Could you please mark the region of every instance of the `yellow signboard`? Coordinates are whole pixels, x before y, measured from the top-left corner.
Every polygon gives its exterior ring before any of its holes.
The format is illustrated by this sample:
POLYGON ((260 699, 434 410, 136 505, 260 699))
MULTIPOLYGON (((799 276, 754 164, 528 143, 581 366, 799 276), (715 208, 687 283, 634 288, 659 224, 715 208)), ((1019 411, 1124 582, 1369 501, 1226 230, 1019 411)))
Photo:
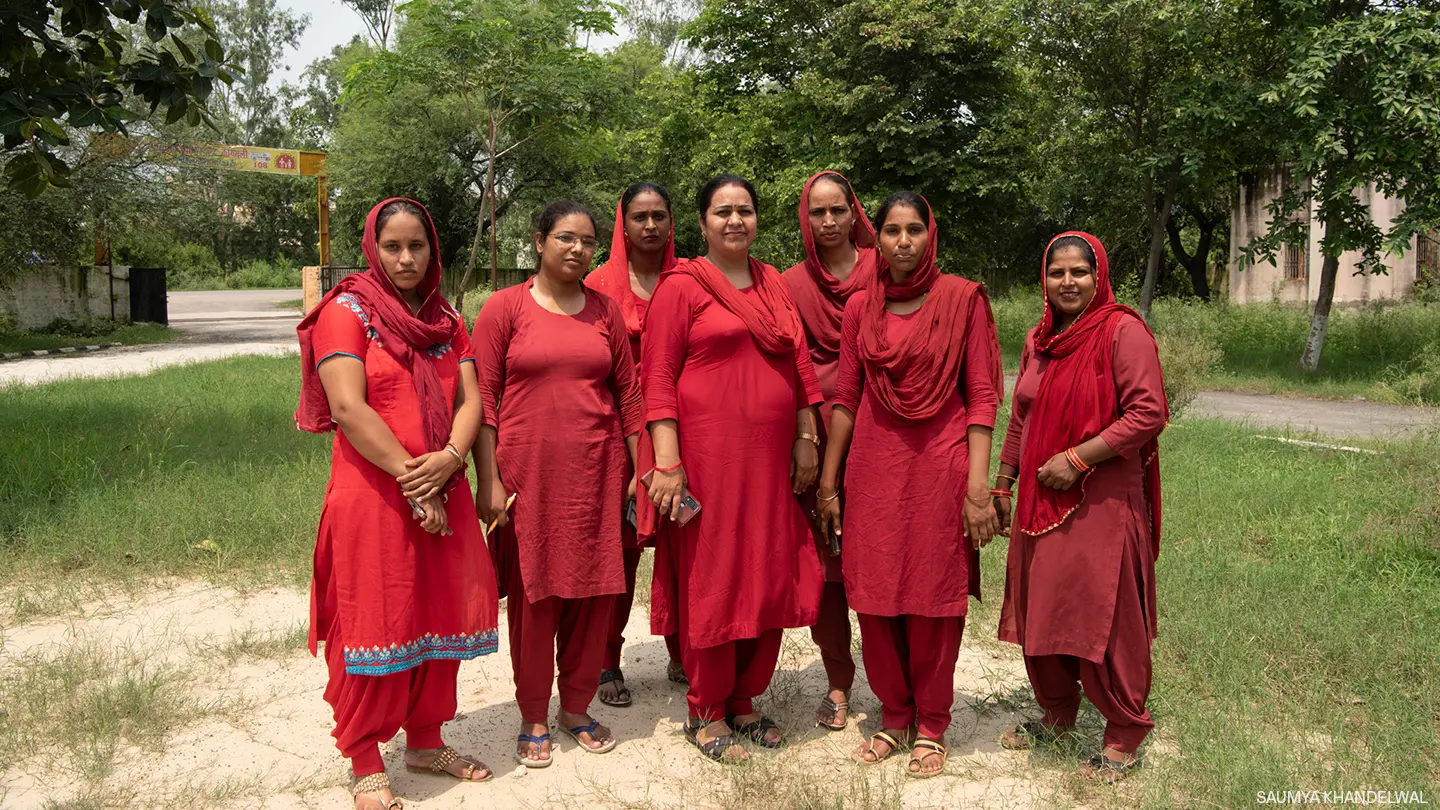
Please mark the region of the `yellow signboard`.
POLYGON ((173 163, 221 169, 300 176, 301 150, 295 150, 239 145, 201 144, 185 145, 177 144, 170 148, 174 152, 173 163))

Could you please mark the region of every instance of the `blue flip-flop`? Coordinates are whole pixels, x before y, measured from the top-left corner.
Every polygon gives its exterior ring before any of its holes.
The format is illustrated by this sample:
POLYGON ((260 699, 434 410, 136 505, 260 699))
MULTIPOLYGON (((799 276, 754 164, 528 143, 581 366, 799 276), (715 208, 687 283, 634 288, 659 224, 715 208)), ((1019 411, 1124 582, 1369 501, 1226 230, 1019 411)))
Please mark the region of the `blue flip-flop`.
POLYGON ((604 754, 614 749, 618 742, 614 737, 598 747, 591 747, 581 740, 579 735, 583 733, 589 733, 593 739, 597 739, 596 732, 601 723, 593 718, 589 724, 568 728, 561 726, 564 731, 576 741, 585 752, 596 754, 604 754))
MULTIPOLYGON (((524 767, 535 769, 549 767, 554 757, 554 750, 552 745, 551 757, 542 759, 538 758, 526 758, 516 751, 516 758, 524 767)), ((551 739, 550 734, 546 733, 537 736, 523 733, 517 736, 517 742, 528 742, 536 744, 537 748, 551 739)))

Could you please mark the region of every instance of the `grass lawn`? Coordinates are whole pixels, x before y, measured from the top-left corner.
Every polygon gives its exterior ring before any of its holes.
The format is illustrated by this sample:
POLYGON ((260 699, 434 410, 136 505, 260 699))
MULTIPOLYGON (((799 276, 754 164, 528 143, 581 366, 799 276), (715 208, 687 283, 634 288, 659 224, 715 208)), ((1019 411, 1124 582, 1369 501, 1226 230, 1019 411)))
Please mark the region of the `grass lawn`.
POLYGON ((17 352, 74 347, 106 343, 116 343, 126 345, 138 345, 169 342, 177 338, 177 334, 166 326, 155 324, 124 325, 109 331, 87 330, 85 334, 76 334, 71 330, 53 331, 27 331, 0 333, 0 353, 17 352))
MULTIPOLYGON (((1310 313, 1302 308, 1275 304, 1229 305, 1159 300, 1152 314, 1152 326, 1160 336, 1173 335, 1179 344, 1207 344, 1219 352, 1220 364, 1196 380, 1205 389, 1342 399, 1360 398, 1395 404, 1440 404, 1440 305, 1411 301, 1361 308, 1339 308, 1332 314, 1318 372, 1312 375, 1299 369, 1299 360, 1310 326, 1310 313)), ((1018 364, 1026 333, 1037 324, 1041 312, 1039 288, 1022 289, 993 303, 1007 370, 1013 371, 1018 364)))
MULTIPOLYGON (((1258 790, 1417 790, 1440 784, 1440 447, 1431 440, 1386 446, 1378 456, 1311 450, 1253 438, 1254 431, 1215 421, 1181 419, 1162 438, 1166 522, 1159 567, 1160 629, 1152 704, 1162 751, 1123 796, 1153 807, 1253 807, 1258 790)), ((240 358, 112 381, 78 381, 0 390, 0 566, 29 587, 10 589, 30 613, 50 610, 46 595, 88 583, 142 582, 162 575, 302 583, 307 579, 316 524, 329 470, 330 438, 297 432, 292 417, 298 381, 295 358, 240 358)), ((972 612, 966 644, 994 644, 1006 550, 1002 541, 983 552, 986 600, 972 612)), ((1089 806, 1119 806, 1120 793, 1086 796, 1089 806)), ((26 686, 0 678, 0 696, 26 686)), ((1085 732, 1098 741, 1094 716, 1085 732)))

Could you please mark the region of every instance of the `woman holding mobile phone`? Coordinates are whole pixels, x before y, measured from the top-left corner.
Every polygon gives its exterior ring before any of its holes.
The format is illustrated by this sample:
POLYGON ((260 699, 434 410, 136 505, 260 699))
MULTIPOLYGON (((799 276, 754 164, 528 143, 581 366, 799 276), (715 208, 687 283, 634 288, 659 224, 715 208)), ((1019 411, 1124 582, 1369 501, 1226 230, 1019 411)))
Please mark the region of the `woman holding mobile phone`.
POLYGON ((1028 674, 1044 716, 1007 731, 1000 740, 1005 749, 1026 750, 1074 728, 1082 691, 1106 719, 1102 751, 1091 759, 1081 774, 1108 783, 1120 781, 1141 765, 1137 750, 1154 725, 1146 708, 1151 682, 1151 644, 1157 629, 1155 562, 1159 552, 1161 501, 1157 437, 1168 421, 1168 407, 1155 339, 1138 313, 1114 301, 1103 244, 1090 234, 1069 231, 1048 244, 1042 270, 1046 308, 1040 324, 1026 338, 995 493, 1005 521, 1010 522, 1010 490, 1018 484, 999 638, 1022 646, 1028 674))
POLYGON ((334 711, 336 746, 351 763, 356 809, 385 810, 401 805, 391 792, 379 747, 403 727, 406 733, 405 767, 468 781, 487 781, 493 774, 486 765, 443 744, 441 726, 456 715, 458 662, 497 650, 495 580, 463 469, 482 417, 474 360, 462 320, 438 292, 442 273, 435 230, 425 209, 412 200, 390 199, 372 208, 361 240, 368 270, 345 277, 298 326, 303 379, 296 426, 316 433, 335 431, 332 466, 314 554, 310 638, 311 653, 322 640, 330 677, 324 696, 334 711))
MULTIPOLYGON (((806 253, 804 261, 783 273, 803 323, 812 362, 825 400, 819 408, 822 458, 838 373, 841 329, 846 302, 856 293, 867 288, 877 269, 876 235, 846 177, 827 170, 813 175, 802 190, 799 209, 800 228, 806 253)), ((852 633, 839 548, 831 548, 836 537, 816 532, 817 549, 825 565, 825 583, 818 621, 811 629, 811 636, 821 652, 829 689, 816 712, 816 725, 836 732, 846 727, 849 714, 848 700, 856 669, 851 649, 852 633)), ((816 491, 812 486, 802 497, 802 507, 814 515, 816 491)))
MULTIPOLYGON (((655 183, 637 182, 625 190, 618 205, 609 259, 585 278, 585 285, 616 300, 623 314, 638 378, 641 353, 640 347, 646 311, 660 275, 675 266, 674 243, 674 225, 669 192, 655 183)), ((630 706, 632 698, 620 667, 625 628, 629 620, 633 603, 636 574, 643 550, 634 524, 627 520, 622 526, 626 591, 616 597, 597 697, 605 705, 621 707, 630 706)), ((685 683, 677 634, 669 633, 665 637, 670 659, 666 676, 673 682, 685 683)), ((634 470, 631 466, 632 479, 627 495, 627 517, 636 515, 634 470)))
POLYGON ((817 498, 821 529, 843 531, 846 591, 859 619, 867 677, 882 706, 882 728, 854 753, 862 764, 878 763, 908 745, 914 747, 906 771, 915 778, 938 776, 948 759, 943 737, 951 721, 954 673, 970 597, 979 598, 979 550, 1000 528, 988 487, 992 428, 1003 389, 996 329, 983 286, 957 276, 941 275, 936 260, 938 230, 927 200, 912 191, 901 191, 886 199, 875 216, 881 263, 868 289, 848 302, 842 327, 840 365, 826 457, 817 498), (843 519, 838 478, 843 461, 846 472, 843 519))
POLYGON ((652 505, 641 518, 641 531, 653 530, 656 515, 673 521, 694 513, 691 499, 703 509, 682 526, 670 525, 658 547, 652 592, 652 627, 658 632, 677 626, 689 685, 686 737, 709 758, 727 763, 749 758, 739 737, 771 749, 782 743, 775 723, 754 710, 753 699, 767 688, 777 663, 783 629, 814 624, 824 579, 796 494, 810 486, 818 467, 815 405, 821 401, 800 322, 781 274, 748 254, 757 230, 758 210, 753 185, 741 178, 725 174, 708 182, 696 197, 707 254, 681 263, 661 280, 649 307, 642 347, 647 421, 654 442, 653 457, 641 461, 650 478, 643 502, 652 505), (659 572, 673 569, 673 580, 659 572))
POLYGON ((607 753, 617 744, 611 732, 587 712, 597 688, 615 595, 625 593, 621 526, 628 482, 627 460, 633 465, 642 410, 623 312, 612 299, 581 284, 597 246, 595 219, 581 203, 565 200, 549 204, 537 218, 533 235, 540 269, 528 282, 493 293, 484 305, 474 327, 481 398, 486 405, 479 447, 479 500, 482 517, 498 522, 490 547, 505 596, 512 664, 521 723, 516 758, 528 768, 547 767, 553 759, 547 712, 557 665, 560 706, 555 723, 587 753, 607 753), (513 511, 507 516, 504 505, 514 493, 513 511))

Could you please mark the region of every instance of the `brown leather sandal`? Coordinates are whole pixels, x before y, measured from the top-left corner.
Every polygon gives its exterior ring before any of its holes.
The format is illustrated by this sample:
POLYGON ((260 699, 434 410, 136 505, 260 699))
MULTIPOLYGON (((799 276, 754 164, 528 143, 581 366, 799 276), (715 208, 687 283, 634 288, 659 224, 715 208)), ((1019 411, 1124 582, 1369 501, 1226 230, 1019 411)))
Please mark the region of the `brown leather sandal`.
POLYGON ((831 701, 828 696, 823 698, 817 711, 816 727, 834 731, 844 731, 848 724, 849 709, 848 704, 848 692, 847 698, 839 701, 831 701), (830 713, 831 722, 825 722, 819 719, 818 715, 826 712, 830 713), (834 721, 841 712, 845 712, 846 720, 838 723, 834 721))
POLYGON ((860 764, 868 766, 876 765, 893 755, 902 748, 902 743, 893 736, 882 730, 871 735, 860 751, 856 752, 852 757, 860 764), (887 745, 889 750, 882 756, 875 751, 874 746, 876 741, 887 745), (873 761, 866 758, 867 752, 876 757, 873 761))
POLYGON ((948 750, 941 742, 925 738, 920 738, 913 744, 910 761, 907 765, 907 775, 912 778, 923 779, 933 778, 943 773, 945 766, 948 761, 948 750), (924 761, 928 756, 939 755, 941 759, 941 765, 939 769, 928 773, 924 769, 924 761))

